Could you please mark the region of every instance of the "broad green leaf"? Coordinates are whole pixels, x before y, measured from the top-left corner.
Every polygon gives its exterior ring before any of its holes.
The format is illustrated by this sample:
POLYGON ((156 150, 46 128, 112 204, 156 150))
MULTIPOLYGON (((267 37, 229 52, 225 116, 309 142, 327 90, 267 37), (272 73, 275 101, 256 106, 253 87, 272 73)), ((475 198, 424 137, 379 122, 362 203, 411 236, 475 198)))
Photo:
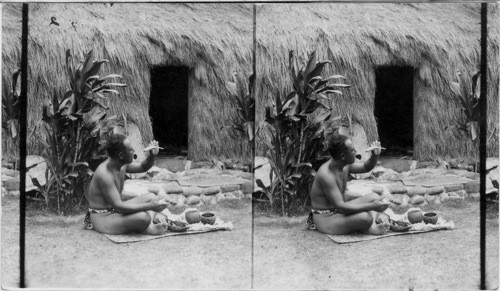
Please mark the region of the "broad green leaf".
POLYGON ((307 76, 313 71, 316 66, 316 51, 314 50, 309 56, 307 64, 305 70, 305 75, 307 76))
POLYGON ((125 87, 129 86, 127 84, 117 83, 107 83, 106 85, 110 87, 125 87))
POLYGON ((261 179, 256 179, 255 181, 256 183, 260 188, 265 189, 267 188, 264 184, 261 179))
POLYGON ((105 76, 101 78, 99 78, 99 81, 104 81, 110 79, 114 79, 116 78, 123 79, 123 77, 117 74, 112 74, 105 76))
POLYGON ((350 85, 341 83, 336 83, 329 85, 331 86, 345 88, 347 88, 352 87, 350 85))
POLYGON ((116 90, 112 89, 105 89, 101 90, 101 92, 106 93, 112 93, 120 95, 118 94, 120 93, 116 90))

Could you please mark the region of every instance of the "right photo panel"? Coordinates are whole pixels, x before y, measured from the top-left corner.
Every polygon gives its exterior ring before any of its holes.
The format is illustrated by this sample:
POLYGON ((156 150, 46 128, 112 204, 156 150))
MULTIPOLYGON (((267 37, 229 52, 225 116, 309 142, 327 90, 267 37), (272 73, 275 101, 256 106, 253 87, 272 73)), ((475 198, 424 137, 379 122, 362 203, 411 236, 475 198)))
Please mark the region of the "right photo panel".
MULTIPOLYGON (((255 9, 256 97, 255 189, 253 197, 253 289, 480 289, 479 116, 481 40, 481 3, 431 4, 420 3, 362 4, 288 3, 284 4, 258 4, 255 9)), ((498 153, 499 149, 498 128, 499 121, 498 83, 498 5, 488 5, 487 145, 486 288, 498 289, 498 153)))

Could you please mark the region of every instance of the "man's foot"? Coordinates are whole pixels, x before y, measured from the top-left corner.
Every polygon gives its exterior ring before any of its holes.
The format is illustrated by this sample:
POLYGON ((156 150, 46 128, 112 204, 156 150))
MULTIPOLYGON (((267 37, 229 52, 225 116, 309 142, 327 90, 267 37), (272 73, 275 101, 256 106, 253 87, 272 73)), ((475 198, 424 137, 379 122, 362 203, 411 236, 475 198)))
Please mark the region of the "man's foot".
POLYGON ((160 235, 164 234, 167 230, 168 228, 168 224, 166 223, 160 223, 154 224, 153 222, 144 232, 145 234, 152 235, 160 235))
POLYGON ((389 215, 386 214, 382 212, 378 213, 376 213, 376 217, 377 216, 375 220, 376 224, 390 224, 390 219, 389 215))
POLYGON ((388 224, 381 223, 379 224, 373 224, 366 232, 367 234, 374 235, 381 235, 386 234, 390 227, 388 224))
POLYGON ((160 223, 165 224, 167 223, 167 217, 163 214, 159 212, 154 214, 156 215, 155 216, 153 220, 153 223, 156 224, 160 223))

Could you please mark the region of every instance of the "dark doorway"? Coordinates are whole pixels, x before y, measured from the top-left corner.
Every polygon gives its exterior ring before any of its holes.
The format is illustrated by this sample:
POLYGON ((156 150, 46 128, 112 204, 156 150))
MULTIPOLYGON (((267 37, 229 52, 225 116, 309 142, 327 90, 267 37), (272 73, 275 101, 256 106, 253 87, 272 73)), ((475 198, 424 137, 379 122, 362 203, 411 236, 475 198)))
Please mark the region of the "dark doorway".
POLYGON ((381 153, 388 155, 412 155, 413 151, 413 87, 414 69, 410 67, 380 67, 376 69, 376 89, 374 115, 377 121, 379 135, 382 146, 387 149, 381 153))
POLYGON ((151 118, 154 137, 164 149, 160 151, 160 154, 167 155, 187 155, 188 139, 188 75, 189 69, 186 67, 180 67, 168 66, 166 67, 155 67, 151 69, 151 89, 149 114, 151 118))

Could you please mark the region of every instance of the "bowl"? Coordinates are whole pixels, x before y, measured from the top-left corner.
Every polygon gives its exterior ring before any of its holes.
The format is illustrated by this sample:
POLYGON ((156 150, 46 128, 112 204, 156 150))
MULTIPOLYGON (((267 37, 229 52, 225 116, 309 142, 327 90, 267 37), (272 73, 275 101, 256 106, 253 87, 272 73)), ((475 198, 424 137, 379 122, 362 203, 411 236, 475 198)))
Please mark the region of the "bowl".
POLYGON ((216 219, 216 218, 215 214, 211 213, 205 213, 201 215, 201 222, 204 224, 208 224, 213 225, 215 223, 216 219))
POLYGON ((191 224, 198 223, 201 221, 201 217, 199 211, 197 210, 191 210, 185 214, 185 218, 188 223, 191 224))
POLYGON ((391 220, 390 223, 390 229, 395 232, 404 232, 408 231, 411 227, 411 224, 407 222, 403 221, 397 221, 391 220))
POLYGON ((409 212, 407 214, 409 222, 413 224, 415 223, 419 223, 423 221, 423 217, 422 212, 421 210, 413 210, 409 212))
POLYGON ((168 230, 175 232, 185 232, 189 227, 189 225, 188 224, 181 221, 168 221, 168 230))
POLYGON ((428 212, 423 215, 423 221, 427 224, 436 224, 438 220, 438 215, 436 213, 432 212, 428 212))

